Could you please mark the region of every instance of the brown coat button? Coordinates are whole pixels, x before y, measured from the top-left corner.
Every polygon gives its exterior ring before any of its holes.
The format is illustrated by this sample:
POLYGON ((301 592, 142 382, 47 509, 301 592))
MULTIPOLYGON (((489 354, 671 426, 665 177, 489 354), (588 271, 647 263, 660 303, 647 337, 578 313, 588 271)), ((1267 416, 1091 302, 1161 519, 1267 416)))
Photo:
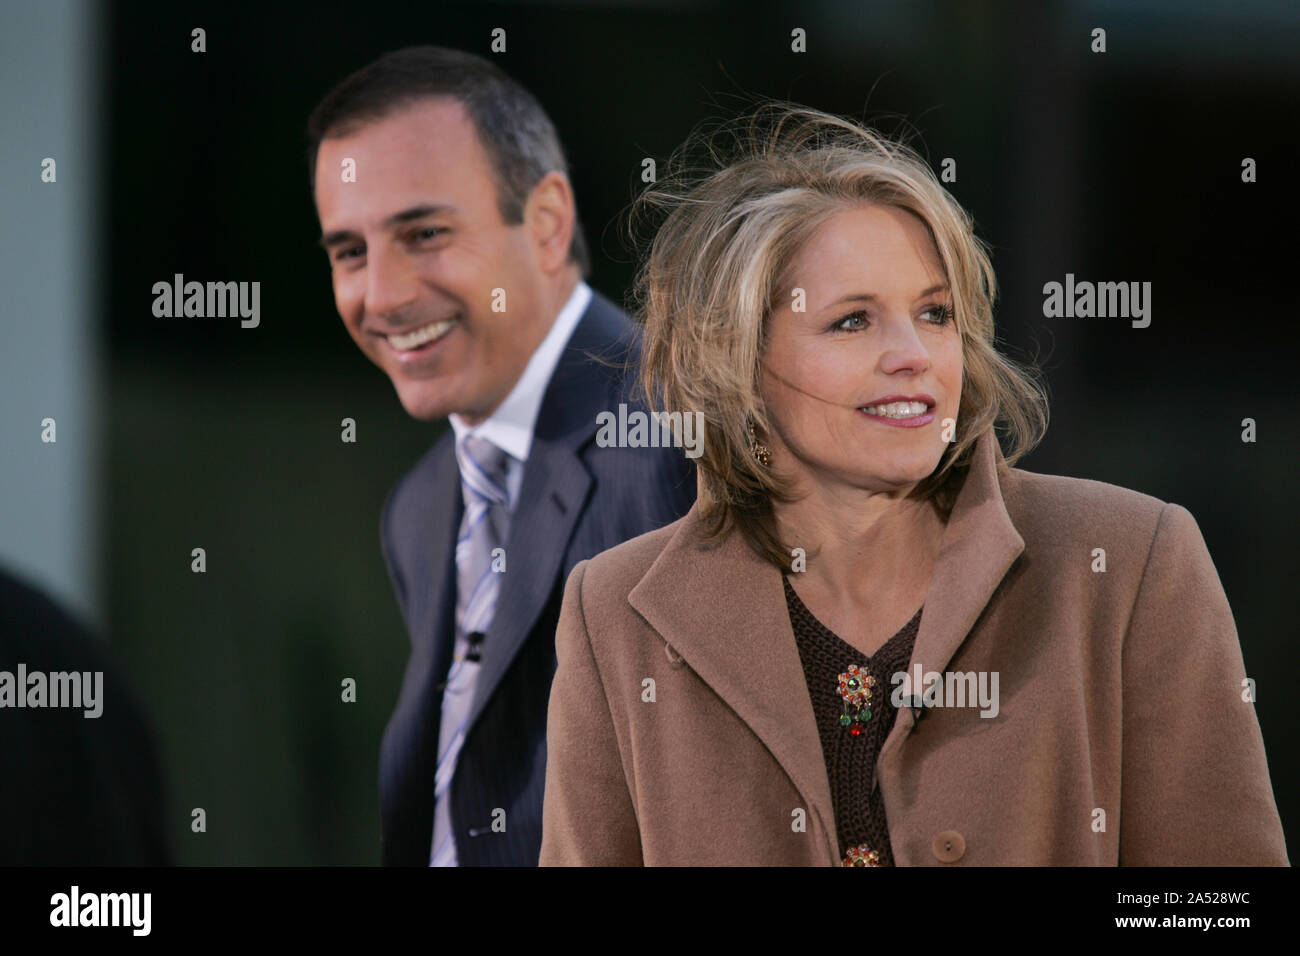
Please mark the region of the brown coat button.
POLYGON ((963 835, 954 830, 947 830, 941 832, 934 837, 932 844, 932 852, 939 861, 946 863, 952 863, 957 861, 963 856, 965 849, 965 841, 963 835))

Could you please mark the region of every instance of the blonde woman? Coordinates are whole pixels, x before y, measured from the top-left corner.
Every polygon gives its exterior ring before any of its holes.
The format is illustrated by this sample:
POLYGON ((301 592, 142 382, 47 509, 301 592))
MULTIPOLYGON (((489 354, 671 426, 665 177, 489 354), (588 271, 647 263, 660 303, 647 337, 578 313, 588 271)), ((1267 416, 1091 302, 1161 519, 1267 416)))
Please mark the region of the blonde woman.
POLYGON ((558 668, 550 697, 541 864, 935 865, 1288 865, 1283 835, 1230 608, 1193 515, 1178 505, 1097 481, 1028 473, 1013 466, 1046 430, 1046 399, 1025 371, 994 350, 994 271, 969 218, 913 150, 849 121, 787 104, 773 104, 678 153, 669 179, 644 195, 641 207, 664 214, 638 276, 645 386, 670 411, 705 413, 697 505, 682 519, 577 565, 568 580, 557 637, 558 668))

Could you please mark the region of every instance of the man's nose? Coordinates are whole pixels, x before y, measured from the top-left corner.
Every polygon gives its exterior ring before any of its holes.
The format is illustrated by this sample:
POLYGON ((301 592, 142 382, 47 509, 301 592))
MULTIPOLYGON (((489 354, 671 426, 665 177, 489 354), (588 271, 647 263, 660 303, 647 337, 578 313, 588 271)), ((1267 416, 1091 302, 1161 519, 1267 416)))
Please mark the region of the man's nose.
POLYGON ((399 312, 418 298, 419 278, 413 263, 399 252, 380 249, 370 256, 367 265, 366 310, 373 315, 386 316, 399 312))

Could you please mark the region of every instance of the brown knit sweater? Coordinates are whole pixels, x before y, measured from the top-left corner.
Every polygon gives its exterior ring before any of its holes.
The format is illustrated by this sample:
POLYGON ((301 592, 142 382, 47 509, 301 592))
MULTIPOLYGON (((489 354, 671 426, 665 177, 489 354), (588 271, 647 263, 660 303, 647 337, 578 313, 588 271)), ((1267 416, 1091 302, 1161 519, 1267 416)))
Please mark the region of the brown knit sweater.
POLYGON ((894 866, 886 823, 885 808, 878 788, 873 788, 875 763, 882 745, 894 722, 896 711, 888 700, 894 688, 889 679, 895 672, 906 672, 921 617, 921 609, 869 659, 822 625, 802 603, 787 576, 785 590, 788 609, 805 674, 827 766, 841 858, 852 848, 863 844, 879 853, 879 865, 894 866), (840 722, 846 706, 838 691, 838 676, 855 663, 867 669, 875 678, 870 705, 872 716, 858 737, 840 722))

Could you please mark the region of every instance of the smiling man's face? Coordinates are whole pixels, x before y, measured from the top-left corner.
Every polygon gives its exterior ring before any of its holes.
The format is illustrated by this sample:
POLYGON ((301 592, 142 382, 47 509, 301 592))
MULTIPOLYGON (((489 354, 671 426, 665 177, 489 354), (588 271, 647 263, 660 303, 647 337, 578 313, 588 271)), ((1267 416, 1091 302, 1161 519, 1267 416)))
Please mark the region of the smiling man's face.
POLYGON ((366 356, 388 374, 407 413, 420 420, 434 420, 455 412, 472 424, 487 418, 509 393, 547 329, 545 272, 555 266, 547 243, 536 240, 551 225, 526 210, 523 225, 506 225, 501 217, 489 159, 462 104, 449 98, 424 99, 320 144, 315 173, 315 197, 338 310, 351 337, 366 356), (343 160, 355 161, 356 182, 342 181, 343 160))

